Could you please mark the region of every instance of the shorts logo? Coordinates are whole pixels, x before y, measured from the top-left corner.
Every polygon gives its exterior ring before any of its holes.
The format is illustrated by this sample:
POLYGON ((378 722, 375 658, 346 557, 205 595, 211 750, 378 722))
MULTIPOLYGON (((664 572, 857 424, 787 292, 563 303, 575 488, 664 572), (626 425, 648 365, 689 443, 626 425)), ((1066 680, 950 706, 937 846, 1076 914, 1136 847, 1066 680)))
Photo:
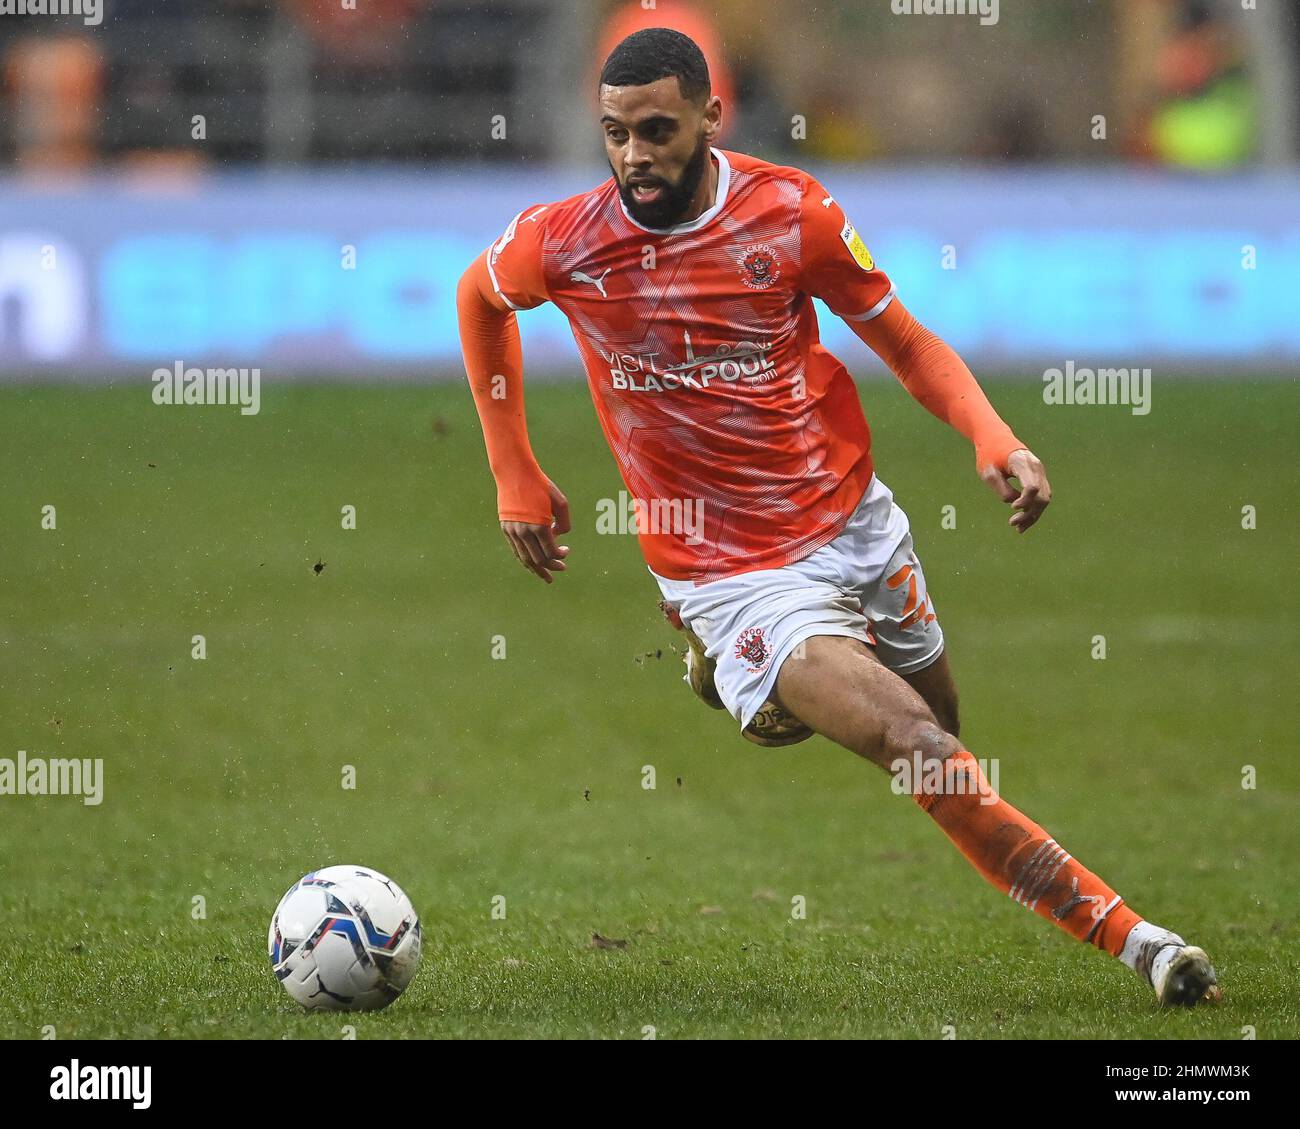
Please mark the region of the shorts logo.
POLYGON ((775 251, 769 244, 754 244, 746 247, 742 264, 742 280, 747 287, 757 290, 767 290, 776 283, 781 273, 780 264, 775 251))
POLYGON ((772 652, 762 628, 755 627, 746 629, 737 637, 734 653, 735 657, 745 662, 749 673, 760 673, 768 666, 772 657, 772 652))
POLYGON ((906 600, 900 614, 899 629, 904 630, 919 622, 924 626, 937 619, 928 595, 919 591, 916 569, 920 566, 913 552, 910 557, 911 563, 904 566, 886 579, 886 585, 891 590, 896 590, 907 584, 906 600))

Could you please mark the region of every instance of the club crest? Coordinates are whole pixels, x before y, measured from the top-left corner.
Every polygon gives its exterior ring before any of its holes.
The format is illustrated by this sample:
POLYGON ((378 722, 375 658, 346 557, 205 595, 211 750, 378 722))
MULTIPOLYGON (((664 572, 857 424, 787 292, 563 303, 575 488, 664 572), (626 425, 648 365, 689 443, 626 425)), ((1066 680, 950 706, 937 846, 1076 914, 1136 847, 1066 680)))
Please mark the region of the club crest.
POLYGON ((742 262, 741 278, 747 287, 757 290, 765 290, 774 285, 781 275, 780 262, 774 249, 765 243, 746 246, 742 262))
POLYGON ((772 657, 772 651, 762 628, 754 627, 745 629, 736 639, 734 652, 735 657, 745 662, 749 673, 759 673, 767 667, 772 657))

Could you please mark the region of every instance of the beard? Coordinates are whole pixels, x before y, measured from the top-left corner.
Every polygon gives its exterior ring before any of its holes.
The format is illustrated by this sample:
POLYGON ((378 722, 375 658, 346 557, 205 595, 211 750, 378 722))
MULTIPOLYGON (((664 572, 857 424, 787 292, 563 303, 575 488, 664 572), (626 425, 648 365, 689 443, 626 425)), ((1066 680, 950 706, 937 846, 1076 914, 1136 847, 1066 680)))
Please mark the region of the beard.
POLYGON ((644 227, 661 229, 674 226, 685 218, 690 209, 704 174, 709 156, 709 147, 705 138, 701 137, 694 153, 677 182, 673 183, 659 177, 638 178, 640 183, 655 185, 661 188, 661 197, 649 203, 640 202, 627 184, 620 183, 615 172, 615 180, 625 208, 632 218, 644 227))

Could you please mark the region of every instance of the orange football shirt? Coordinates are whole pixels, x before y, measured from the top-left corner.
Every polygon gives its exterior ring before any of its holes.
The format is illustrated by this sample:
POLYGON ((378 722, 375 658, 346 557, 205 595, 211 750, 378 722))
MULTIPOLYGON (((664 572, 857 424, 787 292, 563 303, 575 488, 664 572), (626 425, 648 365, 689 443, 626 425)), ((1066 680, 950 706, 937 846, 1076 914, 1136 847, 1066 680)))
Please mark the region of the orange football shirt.
POLYGON ((552 301, 567 315, 581 355, 597 414, 630 496, 637 501, 640 546, 652 571, 671 579, 703 581, 798 561, 838 535, 871 480, 870 434, 852 379, 842 363, 820 344, 812 296, 849 320, 867 320, 884 311, 895 289, 831 195, 810 174, 714 148, 719 177, 716 203, 696 220, 659 231, 642 227, 627 214, 613 178, 590 191, 557 203, 525 208, 486 253, 493 287, 514 310, 552 301))

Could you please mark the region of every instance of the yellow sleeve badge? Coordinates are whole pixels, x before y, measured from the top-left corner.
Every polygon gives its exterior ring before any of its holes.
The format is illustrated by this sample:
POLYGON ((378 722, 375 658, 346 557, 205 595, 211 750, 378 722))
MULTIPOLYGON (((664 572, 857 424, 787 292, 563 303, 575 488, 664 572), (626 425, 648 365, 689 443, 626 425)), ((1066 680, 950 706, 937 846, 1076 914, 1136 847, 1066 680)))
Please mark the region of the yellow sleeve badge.
POLYGON ((851 223, 846 222, 841 232, 841 238, 857 263, 864 271, 874 271, 874 261, 869 250, 851 223))

